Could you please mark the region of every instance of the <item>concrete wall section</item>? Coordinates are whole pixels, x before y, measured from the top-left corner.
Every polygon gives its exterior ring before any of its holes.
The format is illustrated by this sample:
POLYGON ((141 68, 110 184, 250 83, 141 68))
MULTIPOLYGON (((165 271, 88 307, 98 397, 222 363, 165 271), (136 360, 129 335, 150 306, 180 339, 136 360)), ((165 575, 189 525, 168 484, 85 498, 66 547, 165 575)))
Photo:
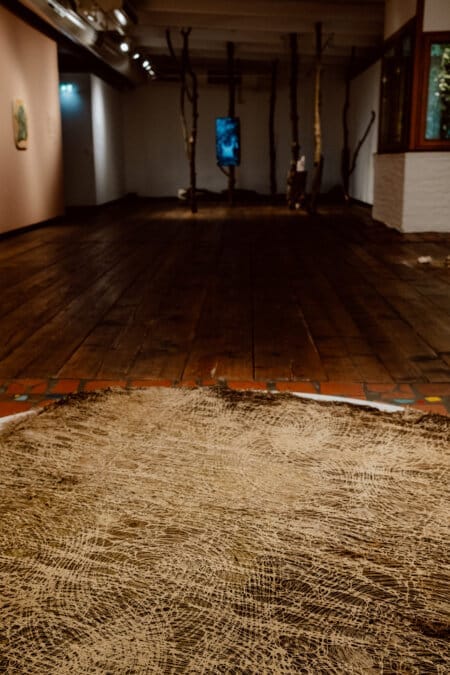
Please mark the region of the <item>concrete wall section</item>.
POLYGON ((67 74, 61 75, 61 88, 60 95, 62 118, 64 169, 64 185, 65 201, 67 206, 96 205, 96 193, 91 110, 91 79, 89 74, 67 74))
POLYGON ((359 141, 365 132, 373 110, 376 115, 375 121, 359 153, 355 170, 350 178, 350 196, 368 204, 373 204, 374 178, 374 155, 377 151, 378 137, 379 96, 381 72, 381 62, 380 60, 352 81, 350 95, 349 126, 349 142, 352 156, 359 141))
POLYGON ((417 0, 386 0, 385 7, 384 38, 386 39, 395 33, 410 20, 416 15, 417 5, 417 0))
POLYGON ((121 93, 96 76, 91 76, 92 137, 95 174, 96 204, 102 204, 120 198, 124 195, 124 172, 121 93))
POLYGON ((404 205, 402 228, 404 232, 421 232, 425 231, 450 232, 450 152, 424 152, 422 153, 406 153, 405 176, 404 205))
MULTIPOLYGON (((237 105, 237 113, 240 118, 242 147, 241 152, 241 165, 237 170, 238 188, 253 190, 266 195, 269 191, 269 162, 268 133, 268 92, 265 88, 260 90, 247 90, 243 88, 241 98, 241 103, 237 105)), ((225 99, 220 115, 226 114, 227 104, 227 93, 221 88, 221 98, 225 99)), ((211 142, 211 153, 214 153, 214 129, 210 136, 211 142)), ((281 176, 277 175, 277 183, 282 186, 281 176)), ((224 189, 224 179, 221 178, 221 189, 224 189)), ((280 141, 279 134, 277 134, 277 141, 280 141)), ((280 159, 280 164, 286 160, 280 159)), ((214 127, 214 120, 211 121, 214 127)))
POLYGON ((424 11, 423 29, 425 32, 442 31, 450 31, 450 0, 425 0, 424 11))
POLYGON ((178 111, 179 92, 176 86, 158 83, 151 87, 139 87, 126 95, 124 112, 126 179, 126 192, 135 192, 141 196, 174 195, 177 189, 188 185, 188 168, 184 153, 178 111))
MULTIPOLYGON (((323 75, 322 116, 323 150, 325 160, 322 187, 322 193, 337 185, 342 185, 341 170, 341 165, 343 142, 343 130, 342 115, 345 89, 344 82, 344 71, 337 68, 325 68, 323 75)), ((309 173, 311 179, 312 173, 313 139, 313 114, 311 113, 310 122, 311 126, 305 129, 311 148, 310 152, 309 173)), ((310 103, 312 107, 313 96, 311 91, 310 103)), ((284 117, 283 126, 288 118, 284 117)))
POLYGON ((0 6, 0 180, 0 233, 36 223, 58 216, 63 213, 63 192, 61 124, 58 93, 58 73, 56 44, 23 22, 7 10, 0 6), (29 137, 27 150, 16 150, 13 133, 12 104, 14 99, 22 99, 26 107, 29 137))
POLYGON ((403 226, 403 208, 404 192, 405 170, 405 155, 400 153, 391 155, 387 154, 381 155, 375 155, 374 176, 374 202, 372 214, 373 218, 382 222, 391 227, 401 230, 403 226))
MULTIPOLYGON (((179 109, 179 84, 153 82, 125 95, 124 100, 126 190, 144 196, 175 196, 179 188, 186 188, 189 183, 189 168, 184 151, 179 109)), ((253 190, 266 195, 269 191, 269 160, 268 131, 269 93, 267 82, 245 78, 236 98, 236 114, 241 119, 241 165, 236 171, 237 188, 253 190)), ((215 140, 215 117, 227 115, 228 91, 225 85, 209 85, 200 79, 197 160, 197 187, 217 191, 226 189, 227 181, 216 165, 215 140)), ((325 157, 323 192, 340 182, 340 161, 342 146, 342 129, 341 116, 344 94, 343 70, 326 68, 323 77, 323 150, 325 157)), ((285 74, 281 74, 277 97, 276 120, 277 170, 278 191, 284 193, 290 160, 289 93, 285 74)), ((309 71, 301 74, 299 80, 299 130, 301 153, 306 155, 307 168, 311 176, 313 153, 313 74, 309 71)))

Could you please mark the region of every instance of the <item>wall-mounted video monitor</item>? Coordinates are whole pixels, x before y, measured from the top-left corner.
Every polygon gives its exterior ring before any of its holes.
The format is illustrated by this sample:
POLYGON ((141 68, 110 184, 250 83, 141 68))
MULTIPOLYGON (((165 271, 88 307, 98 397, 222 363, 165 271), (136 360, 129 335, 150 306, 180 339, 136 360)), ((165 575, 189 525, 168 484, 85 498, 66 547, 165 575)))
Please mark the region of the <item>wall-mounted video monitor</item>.
POLYGON ((221 166, 225 167, 230 166, 238 166, 240 163, 240 122, 239 118, 233 117, 220 117, 216 119, 216 151, 217 163, 221 166))

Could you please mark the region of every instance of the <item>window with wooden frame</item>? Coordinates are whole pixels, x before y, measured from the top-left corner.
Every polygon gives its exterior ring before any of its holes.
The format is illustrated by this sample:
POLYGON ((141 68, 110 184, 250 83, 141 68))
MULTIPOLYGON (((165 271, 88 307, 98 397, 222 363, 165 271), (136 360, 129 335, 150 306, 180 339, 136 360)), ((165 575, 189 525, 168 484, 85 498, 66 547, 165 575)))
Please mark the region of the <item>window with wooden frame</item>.
POLYGON ((412 20, 386 42, 383 54, 381 72, 380 113, 378 143, 378 152, 382 153, 393 152, 404 152, 408 149, 409 139, 412 78, 414 63, 414 51, 415 21, 412 20))
POLYGON ((379 153, 403 152, 408 150, 411 108, 411 97, 414 56, 415 20, 413 20, 386 42, 382 59, 382 69, 380 99, 379 148, 379 153))
POLYGON ((443 150, 450 150, 450 32, 444 33, 427 33, 422 36, 421 53, 419 64, 419 72, 417 73, 419 94, 417 102, 418 111, 414 133, 414 145, 416 149, 443 150))

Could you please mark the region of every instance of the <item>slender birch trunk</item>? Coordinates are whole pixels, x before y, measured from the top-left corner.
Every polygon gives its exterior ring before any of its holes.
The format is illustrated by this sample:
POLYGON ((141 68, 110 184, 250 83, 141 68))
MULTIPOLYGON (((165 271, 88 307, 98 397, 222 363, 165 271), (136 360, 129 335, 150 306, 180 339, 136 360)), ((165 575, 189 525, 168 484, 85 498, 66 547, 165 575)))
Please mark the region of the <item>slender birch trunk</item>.
POLYGON ((274 60, 272 63, 270 100, 269 107, 269 148, 270 170, 270 194, 273 202, 275 200, 277 192, 276 169, 276 155, 275 132, 275 115, 276 103, 277 85, 278 61, 274 60))
POLYGON ((323 168, 322 138, 321 117, 321 94, 322 58, 322 23, 318 22, 315 27, 316 37, 316 54, 315 75, 314 98, 314 163, 311 196, 310 207, 310 211, 313 215, 317 210, 317 203, 320 192, 323 168))

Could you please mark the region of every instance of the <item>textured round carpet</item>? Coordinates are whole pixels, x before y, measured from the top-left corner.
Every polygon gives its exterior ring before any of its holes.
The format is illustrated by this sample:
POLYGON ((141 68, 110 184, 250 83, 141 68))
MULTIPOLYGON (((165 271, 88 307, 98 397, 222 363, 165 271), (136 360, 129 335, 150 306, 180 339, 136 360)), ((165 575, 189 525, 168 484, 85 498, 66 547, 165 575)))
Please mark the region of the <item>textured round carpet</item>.
POLYGON ((270 673, 421 674, 450 672, 449 631, 450 626, 448 545, 449 541, 449 420, 410 414, 388 415, 347 406, 302 401, 291 397, 233 393, 219 390, 151 389, 74 398, 1 433, 0 514, 0 672, 12 674, 270 673))

